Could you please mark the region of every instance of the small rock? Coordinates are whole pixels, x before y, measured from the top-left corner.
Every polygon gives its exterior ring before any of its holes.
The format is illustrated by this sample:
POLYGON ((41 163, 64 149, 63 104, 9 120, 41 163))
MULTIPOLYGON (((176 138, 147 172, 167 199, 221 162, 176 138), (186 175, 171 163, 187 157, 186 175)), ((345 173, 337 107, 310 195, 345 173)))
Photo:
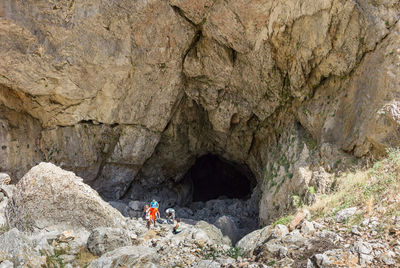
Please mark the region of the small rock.
POLYGON ((394 220, 394 224, 396 225, 400 225, 400 216, 396 216, 394 220))
POLYGON ((357 267, 358 257, 354 255, 350 252, 348 251, 344 251, 341 249, 335 249, 333 250, 329 250, 325 252, 322 254, 316 254, 315 257, 315 261, 317 265, 317 267, 357 267))
POLYGON ((307 264, 306 268, 315 268, 315 266, 311 260, 309 259, 307 260, 307 264))
POLYGON ((368 225, 370 220, 368 219, 364 219, 361 224, 361 226, 367 226, 368 225))
POLYGON ((0 173, 0 185, 9 185, 11 183, 11 179, 9 175, 5 173, 0 173))
POLYGON ((340 211, 335 215, 334 220, 339 223, 342 222, 343 222, 349 218, 350 217, 354 215, 357 210, 356 206, 351 208, 347 208, 340 211))
POLYGON ((272 231, 271 236, 272 239, 283 237, 289 233, 289 229, 284 225, 280 224, 277 224, 272 231))
POLYGON ((319 268, 320 267, 324 267, 324 265, 328 265, 330 264, 330 260, 329 257, 324 254, 316 254, 315 256, 316 262, 319 268))
POLYGON ((317 222, 313 222, 314 228, 318 230, 322 230, 326 228, 325 226, 317 222))
POLYGON ((5 260, 0 263, 0 268, 14 268, 14 264, 10 261, 9 260, 5 260))
POLYGON ((294 262, 293 260, 287 257, 284 258, 280 260, 276 263, 278 266, 279 267, 292 267, 292 266, 294 262))
POLYGON ((270 253, 274 254, 282 252, 283 253, 285 253, 282 255, 286 255, 287 251, 288 251, 287 248, 277 243, 275 242, 277 241, 272 240, 264 245, 263 248, 264 249, 270 253))
POLYGON ((307 209, 302 209, 302 210, 298 212, 292 220, 290 224, 289 225, 289 230, 291 231, 295 229, 304 219, 309 218, 311 214, 310 213, 307 209))
POLYGON ((62 259, 64 263, 72 263, 75 259, 75 255, 70 255, 64 254, 66 255, 61 255, 58 257, 62 259))
POLYGON ((341 236, 334 232, 326 230, 322 230, 322 231, 316 234, 317 236, 321 238, 325 238, 329 239, 332 243, 336 243, 343 240, 341 236))
POLYGON ((360 265, 363 266, 368 265, 366 264, 371 264, 373 260, 373 256, 365 254, 362 254, 361 252, 359 259, 360 257, 360 265))
POLYGON ((354 248, 357 253, 364 254, 370 254, 372 251, 372 247, 370 243, 360 241, 356 241, 354 244, 354 248))
POLYGON ((302 235, 301 235, 299 230, 295 230, 289 234, 281 240, 288 244, 293 244, 297 246, 303 246, 306 240, 302 235))
POLYGON ((359 231, 357 226, 352 226, 351 231, 353 234, 358 235, 360 236, 361 234, 359 231))
POLYGON ((396 263, 394 259, 392 257, 396 256, 394 252, 389 250, 389 251, 382 254, 381 253, 380 260, 383 262, 387 265, 394 265, 396 263))
POLYGON ((304 220, 301 226, 301 232, 305 234, 309 234, 315 231, 314 225, 313 223, 306 220, 304 220))
POLYGON ((60 235, 56 238, 57 242, 65 243, 74 239, 76 237, 68 230, 66 231, 65 231, 60 235))

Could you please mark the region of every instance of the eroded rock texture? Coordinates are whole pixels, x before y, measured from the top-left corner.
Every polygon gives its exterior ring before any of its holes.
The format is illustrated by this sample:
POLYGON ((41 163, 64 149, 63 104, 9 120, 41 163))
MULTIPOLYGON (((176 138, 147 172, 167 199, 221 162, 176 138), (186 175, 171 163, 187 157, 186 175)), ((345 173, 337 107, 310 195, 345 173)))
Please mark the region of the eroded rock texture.
POLYGON ((120 213, 101 198, 96 191, 91 188, 72 172, 66 171, 50 163, 43 162, 31 169, 16 185, 13 196, 10 199, 6 208, 6 213, 9 225, 25 231, 34 231, 57 226, 57 228, 84 228, 88 230, 92 230, 98 227, 117 227, 126 226, 126 220, 120 213))
POLYGON ((261 223, 268 222, 293 205, 293 195, 306 201, 312 198, 307 190, 311 185, 324 192, 328 187, 330 173, 341 167, 354 164, 354 157, 375 157, 384 153, 386 147, 399 146, 400 5, 397 0, 368 0, 346 1, 337 0, 277 1, 152 0, 144 1, 4 0, 0 5, 0 119, 1 171, 9 172, 16 181, 32 166, 42 160, 50 161, 77 173, 108 199, 141 199, 149 187, 154 190, 151 194, 185 203, 190 196, 190 184, 180 183, 186 172, 201 155, 212 154, 235 163, 254 176, 257 185, 254 196, 259 202, 261 223))

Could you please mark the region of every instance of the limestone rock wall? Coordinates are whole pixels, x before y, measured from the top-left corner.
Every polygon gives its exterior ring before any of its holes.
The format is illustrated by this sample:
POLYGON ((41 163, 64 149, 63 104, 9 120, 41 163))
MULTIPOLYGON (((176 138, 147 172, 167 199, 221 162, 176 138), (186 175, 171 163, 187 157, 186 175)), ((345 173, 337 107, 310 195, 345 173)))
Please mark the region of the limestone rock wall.
POLYGON ((388 147, 399 146, 399 57, 400 5, 397 0, 250 1, 179 0, 99 1, 2 0, 0 4, 0 171, 10 173, 16 181, 31 167, 42 160, 50 161, 77 173, 108 199, 137 199, 146 187, 159 186, 182 203, 188 195, 188 186, 175 186, 198 157, 209 152, 237 163, 252 172, 258 183, 261 222, 268 222, 293 205, 293 195, 307 200, 309 185, 319 185, 320 175, 355 163, 354 157, 378 157, 388 147))

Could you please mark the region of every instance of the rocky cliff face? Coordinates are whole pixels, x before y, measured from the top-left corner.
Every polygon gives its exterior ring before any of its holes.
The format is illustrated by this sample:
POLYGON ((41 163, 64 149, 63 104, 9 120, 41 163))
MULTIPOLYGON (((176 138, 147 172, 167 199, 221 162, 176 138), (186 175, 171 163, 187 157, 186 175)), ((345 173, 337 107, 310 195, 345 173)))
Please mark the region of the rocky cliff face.
POLYGON ((157 189, 152 195, 175 196, 175 203, 185 202, 190 194, 190 184, 179 184, 186 173, 200 155, 213 154, 236 164, 253 177, 257 185, 253 198, 259 201, 261 222, 266 223, 293 205, 293 197, 297 196, 304 201, 311 199, 310 185, 324 192, 329 185, 330 173, 353 164, 361 157, 379 157, 387 147, 399 146, 400 40, 400 5, 397 0, 249 1, 180 0, 120 1, 64 0, 60 1, 4 0, 0 3, 0 164, 0 171, 10 173, 16 181, 31 167, 42 160, 47 160, 77 173, 108 199, 140 199, 147 188, 157 189))

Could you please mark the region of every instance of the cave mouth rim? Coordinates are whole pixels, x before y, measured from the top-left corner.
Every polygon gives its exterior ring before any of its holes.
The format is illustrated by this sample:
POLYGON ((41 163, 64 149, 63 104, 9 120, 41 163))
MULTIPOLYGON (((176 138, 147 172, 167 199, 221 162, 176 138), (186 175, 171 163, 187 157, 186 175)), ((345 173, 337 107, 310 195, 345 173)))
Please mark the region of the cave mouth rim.
POLYGON ((190 183, 192 191, 190 203, 200 202, 207 202, 211 200, 224 199, 236 199, 245 201, 251 199, 255 191, 258 184, 255 176, 249 167, 244 163, 240 163, 226 158, 216 153, 208 152, 195 157, 192 164, 186 171, 182 178, 181 182, 186 183, 190 183), (209 175, 216 180, 202 177, 208 182, 214 182, 214 185, 210 185, 211 187, 215 186, 219 189, 224 189, 223 191, 217 194, 215 190, 213 194, 208 194, 207 198, 202 195, 205 194, 200 192, 206 188, 204 181, 199 180, 201 176, 200 172, 206 172, 206 175, 209 175), (216 174, 209 174, 210 170, 200 170, 198 169, 204 166, 211 169, 216 174), (220 183, 228 183, 227 187, 222 187, 220 183), (215 176, 222 175, 222 179, 215 176), (233 182, 229 180, 233 178, 233 182))

